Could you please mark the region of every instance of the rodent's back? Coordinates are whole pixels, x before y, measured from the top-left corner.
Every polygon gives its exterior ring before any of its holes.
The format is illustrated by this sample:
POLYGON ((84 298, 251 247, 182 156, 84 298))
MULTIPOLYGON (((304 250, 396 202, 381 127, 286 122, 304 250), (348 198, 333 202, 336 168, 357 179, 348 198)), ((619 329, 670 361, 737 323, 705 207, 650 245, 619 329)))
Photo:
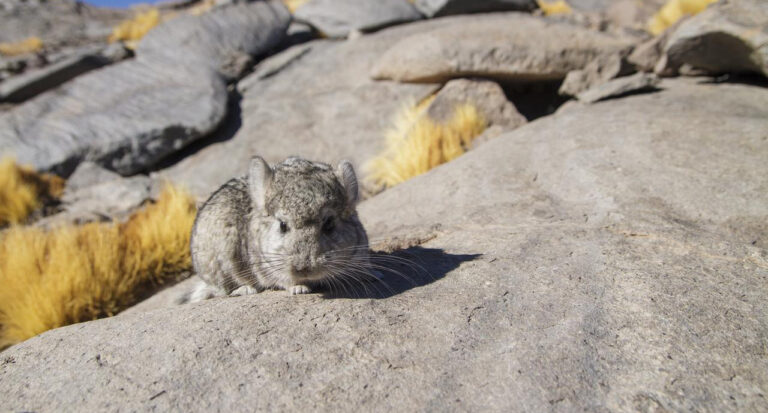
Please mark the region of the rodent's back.
POLYGON ((251 214, 252 204, 245 178, 236 178, 227 182, 208 199, 200 209, 194 223, 190 245, 192 262, 196 274, 210 285, 218 287, 228 294, 240 284, 238 274, 246 275, 250 268, 247 251, 247 234, 248 218, 251 214))

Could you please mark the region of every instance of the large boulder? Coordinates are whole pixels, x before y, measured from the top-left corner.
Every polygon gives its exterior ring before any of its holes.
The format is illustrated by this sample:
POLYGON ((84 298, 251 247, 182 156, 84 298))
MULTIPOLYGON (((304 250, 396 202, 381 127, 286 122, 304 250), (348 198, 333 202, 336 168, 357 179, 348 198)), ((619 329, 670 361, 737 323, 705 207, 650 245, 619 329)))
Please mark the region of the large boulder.
POLYGON ((386 274, 383 282, 335 299, 271 292, 122 315, 50 331, 4 351, 0 364, 0 391, 8 410, 58 411, 75 405, 84 410, 243 410, 326 410, 597 411, 767 410, 768 366, 765 355, 768 262, 768 165, 764 131, 768 128, 768 89, 736 84, 697 84, 693 81, 669 80, 663 92, 573 108, 516 129, 459 158, 364 202, 358 210, 373 240, 400 237, 404 246, 421 243, 385 260, 408 258, 426 271, 394 267, 414 283, 399 281, 398 273, 386 274))
POLYGON ((36 169, 68 174, 83 160, 93 161, 122 174, 132 174, 150 167, 160 159, 193 141, 214 131, 225 116, 227 105, 226 80, 234 74, 226 69, 233 56, 265 53, 281 41, 290 20, 290 14, 278 0, 223 6, 199 17, 181 17, 171 20, 150 33, 140 45, 135 59, 107 67, 79 77, 56 90, 39 96, 0 116, 0 152, 15 154, 20 162, 33 165, 36 169))
POLYGON ((345 37, 354 31, 362 32, 375 30, 392 25, 417 20, 423 17, 418 10, 407 0, 313 0, 298 8, 293 15, 297 20, 307 22, 325 36, 332 37, 345 37))
POLYGON ((702 12, 680 24, 669 37, 664 50, 666 58, 666 68, 662 67, 660 71, 676 71, 685 65, 693 69, 714 74, 729 73, 758 73, 768 77, 768 2, 761 0, 721 0, 702 12))
POLYGON ((460 14, 493 12, 504 11, 530 11, 539 8, 535 0, 415 0, 414 4, 422 13, 429 17, 437 17, 460 14))
POLYGON ((484 15, 461 16, 439 19, 432 30, 415 34, 398 42, 383 54, 372 71, 374 79, 390 79, 407 82, 441 82, 452 78, 468 76, 478 76, 521 81, 563 79, 569 71, 583 68, 598 56, 618 52, 631 46, 631 40, 608 35, 573 24, 520 13, 497 13, 484 15))
POLYGON ((207 146, 194 146, 180 154, 181 160, 158 172, 171 180, 186 186, 203 199, 232 177, 245 173, 251 156, 260 155, 270 162, 277 162, 292 154, 329 162, 348 159, 358 166, 375 156, 384 144, 384 133, 401 107, 419 101, 437 89, 440 85, 413 85, 372 81, 368 75, 375 58, 401 39, 425 27, 431 27, 430 21, 398 26, 345 42, 319 40, 296 46, 261 62, 254 73, 237 84, 242 96, 239 115, 226 122, 236 130, 225 130, 203 143, 207 146))

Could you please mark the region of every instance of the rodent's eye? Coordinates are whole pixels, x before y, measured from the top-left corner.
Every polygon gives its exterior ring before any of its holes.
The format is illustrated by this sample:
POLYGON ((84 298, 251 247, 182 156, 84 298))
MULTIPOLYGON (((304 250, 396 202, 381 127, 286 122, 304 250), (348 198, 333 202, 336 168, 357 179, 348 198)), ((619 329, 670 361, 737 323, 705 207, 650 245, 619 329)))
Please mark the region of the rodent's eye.
POLYGON ((279 223, 280 225, 280 231, 281 233, 285 233, 288 231, 288 227, 286 223, 285 222, 281 220, 279 223))
POLYGON ((327 217, 323 222, 322 227, 322 231, 327 234, 331 233, 335 228, 335 219, 332 217, 327 217))

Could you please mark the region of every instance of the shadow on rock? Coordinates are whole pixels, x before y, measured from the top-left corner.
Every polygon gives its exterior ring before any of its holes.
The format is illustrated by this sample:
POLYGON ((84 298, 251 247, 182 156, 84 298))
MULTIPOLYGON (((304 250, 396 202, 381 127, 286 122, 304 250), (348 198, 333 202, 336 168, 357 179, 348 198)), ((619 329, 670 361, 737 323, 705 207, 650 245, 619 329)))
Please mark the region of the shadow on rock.
POLYGON ((445 277, 447 273, 457 268, 461 263, 474 260, 483 254, 449 254, 440 249, 425 248, 417 246, 389 253, 383 252, 371 252, 371 267, 380 274, 379 280, 370 275, 364 275, 356 274, 352 277, 337 280, 325 287, 323 294, 325 298, 388 298, 402 293, 410 289, 426 285, 445 277))

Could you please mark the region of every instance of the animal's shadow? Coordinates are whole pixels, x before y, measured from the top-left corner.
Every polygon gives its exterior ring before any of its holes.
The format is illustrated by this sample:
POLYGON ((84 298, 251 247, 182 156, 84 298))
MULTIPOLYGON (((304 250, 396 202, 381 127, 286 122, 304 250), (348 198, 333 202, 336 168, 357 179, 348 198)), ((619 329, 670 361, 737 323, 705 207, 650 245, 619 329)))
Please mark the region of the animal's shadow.
POLYGON ((425 248, 417 246, 389 253, 383 252, 371 252, 371 267, 378 272, 377 277, 365 274, 357 274, 354 279, 349 278, 342 280, 338 280, 322 287, 321 292, 324 298, 373 298, 380 299, 394 296, 416 287, 424 286, 440 279, 464 262, 476 259, 482 254, 449 254, 440 249, 425 248))

